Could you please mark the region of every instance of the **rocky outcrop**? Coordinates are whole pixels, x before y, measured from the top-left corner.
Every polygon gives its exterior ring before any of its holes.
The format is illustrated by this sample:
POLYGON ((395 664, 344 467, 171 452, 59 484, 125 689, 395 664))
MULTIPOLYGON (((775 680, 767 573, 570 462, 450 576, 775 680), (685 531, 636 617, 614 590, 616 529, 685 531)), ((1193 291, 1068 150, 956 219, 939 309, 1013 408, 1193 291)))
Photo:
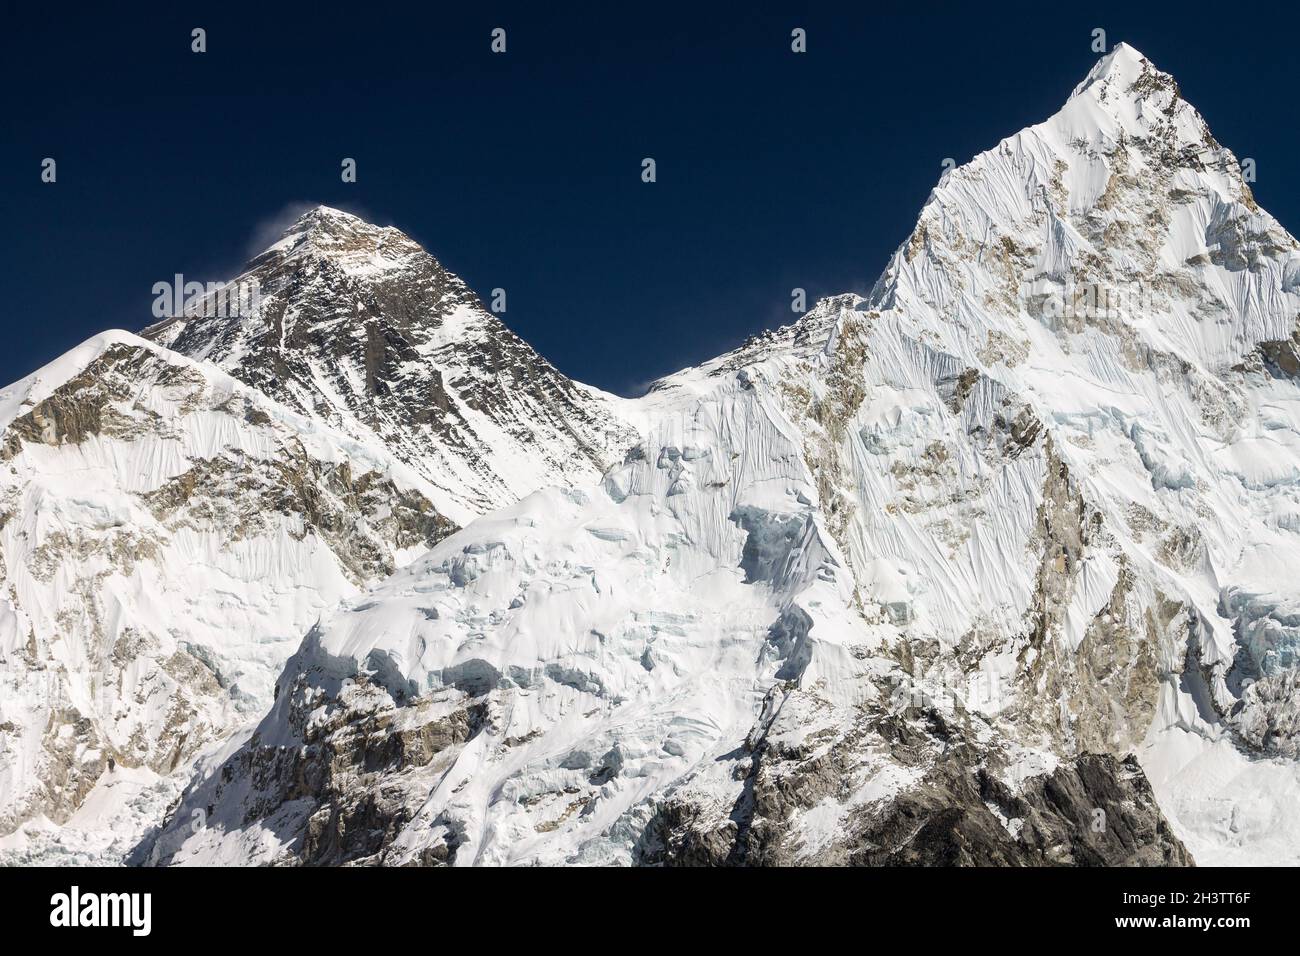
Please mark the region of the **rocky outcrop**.
MULTIPOLYGON (((198 825, 188 816, 184 827, 150 833, 133 854, 132 862, 161 866, 176 861, 185 839, 209 827, 228 837, 254 825, 271 826, 284 844, 268 862, 280 865, 365 865, 385 863, 389 848, 418 813, 421 794, 438 785, 464 746, 493 723, 490 700, 451 689, 417 697, 396 696, 380 681, 348 679, 339 687, 325 669, 308 664, 317 648, 315 635, 309 635, 305 650, 290 664, 291 682, 277 688, 273 713, 228 762, 192 783, 183 800, 197 811, 198 825), (232 797, 255 796, 240 804, 238 817, 225 817, 216 809, 236 805, 232 797), (292 741, 282 738, 284 726, 294 733, 292 741)), ((454 863, 459 840, 456 827, 444 820, 420 820, 421 826, 442 834, 422 848, 418 862, 432 865, 454 863)))
POLYGON ((656 810, 637 847, 637 860, 644 865, 1059 866, 1191 866, 1193 859, 1169 827, 1135 758, 1086 753, 1047 772, 1008 785, 998 773, 998 753, 976 743, 961 724, 932 709, 911 709, 898 714, 870 718, 826 747, 826 740, 809 740, 790 747, 779 740, 765 741, 754 751, 741 798, 726 816, 689 799, 669 797, 656 810), (852 802, 863 764, 876 764, 868 773, 878 779, 897 767, 909 781, 898 793, 875 801, 852 802), (813 847, 789 824, 820 806, 836 808, 834 833, 813 847))

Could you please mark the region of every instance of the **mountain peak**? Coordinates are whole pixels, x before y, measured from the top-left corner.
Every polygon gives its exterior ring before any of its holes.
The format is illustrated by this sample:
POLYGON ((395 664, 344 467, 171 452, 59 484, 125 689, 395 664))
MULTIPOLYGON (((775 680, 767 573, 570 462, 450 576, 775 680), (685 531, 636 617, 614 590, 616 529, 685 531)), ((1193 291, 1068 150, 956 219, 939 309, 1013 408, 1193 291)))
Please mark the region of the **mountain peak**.
MULTIPOLYGON (((1122 42, 1096 63, 1060 110, 1044 121, 1017 132, 941 178, 921 214, 918 225, 871 294, 873 307, 937 303, 963 317, 959 324, 934 319, 933 329, 1007 333, 1028 317, 1035 335, 1041 325, 1068 338, 1101 329, 1086 322, 1076 327, 1042 314, 1083 284, 1112 291, 1142 289, 1146 300, 1129 311, 1149 324, 1112 330, 1146 340, 1146 347, 1215 368, 1236 363, 1260 341, 1289 340, 1295 324, 1290 264, 1296 241, 1255 203, 1238 159, 1214 137, 1203 117, 1181 94, 1177 82, 1135 48, 1122 42), (1000 271, 967 266, 964 244, 1006 251, 1009 257, 1000 271), (1184 316, 1171 315, 1165 293, 1176 274, 1179 287, 1197 295, 1184 316)), ((957 355, 965 345, 952 340, 945 348, 957 355)))
POLYGON ((361 220, 361 217, 338 208, 329 206, 325 204, 316 204, 299 218, 306 219, 312 217, 317 217, 348 220, 361 220))
POLYGON ((152 326, 148 337, 187 356, 206 360, 292 409, 362 441, 386 446, 433 486, 432 499, 439 513, 458 523, 518 499, 542 485, 592 479, 622 453, 626 438, 622 424, 609 425, 605 398, 567 379, 506 327, 461 280, 397 227, 374 225, 353 214, 323 205, 302 212, 276 241, 254 259, 231 284, 258 290, 257 306, 240 315, 199 313, 152 326))
POLYGON ((1077 96, 1084 92, 1095 83, 1116 76, 1127 81, 1125 85, 1131 84, 1146 69, 1154 69, 1153 64, 1138 50, 1123 41, 1114 46, 1110 52, 1098 60, 1085 78, 1076 88, 1072 96, 1077 96))
POLYGON ((355 214, 322 204, 317 204, 298 217, 285 233, 309 229, 360 228, 378 229, 382 228, 355 214))
POLYGON ((1088 110, 1098 107, 1132 132, 1152 121, 1156 113, 1170 116, 1184 103, 1177 83, 1171 75, 1160 70, 1136 48, 1121 42, 1095 64, 1081 83, 1076 86, 1066 105, 1066 109, 1081 108, 1088 110))
POLYGON ((255 262, 270 254, 284 256, 307 251, 322 253, 354 252, 361 248, 372 252, 386 239, 410 240, 394 228, 378 226, 354 214, 324 205, 316 205, 300 215, 281 233, 278 238, 255 257, 255 262))

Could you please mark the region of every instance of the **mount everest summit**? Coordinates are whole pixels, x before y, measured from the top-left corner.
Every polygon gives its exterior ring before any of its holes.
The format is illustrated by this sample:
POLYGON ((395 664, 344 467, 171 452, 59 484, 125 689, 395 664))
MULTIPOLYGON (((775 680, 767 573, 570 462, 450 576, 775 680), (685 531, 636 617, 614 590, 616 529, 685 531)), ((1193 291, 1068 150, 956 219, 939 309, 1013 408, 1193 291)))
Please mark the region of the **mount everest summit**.
POLYGON ((1238 165, 1165 73, 1123 44, 1096 65, 1059 112, 945 175, 869 296, 830 297, 794 324, 657 383, 643 399, 622 400, 567 380, 484 310, 467 287, 403 234, 321 206, 247 266, 266 296, 253 319, 178 317, 136 335, 106 332, 0 394, 0 574, 0 854, 9 861, 74 859, 162 864, 1227 864, 1300 862, 1300 497, 1300 245, 1253 200, 1238 165))
POLYGON ((377 227, 326 206, 307 212, 230 284, 238 287, 253 283, 264 292, 258 319, 176 317, 145 330, 145 336, 194 359, 208 361, 293 410, 368 444, 384 447, 418 473, 430 487, 434 506, 458 525, 548 484, 590 483, 633 436, 611 407, 611 396, 567 379, 481 306, 468 287, 398 229, 377 227))

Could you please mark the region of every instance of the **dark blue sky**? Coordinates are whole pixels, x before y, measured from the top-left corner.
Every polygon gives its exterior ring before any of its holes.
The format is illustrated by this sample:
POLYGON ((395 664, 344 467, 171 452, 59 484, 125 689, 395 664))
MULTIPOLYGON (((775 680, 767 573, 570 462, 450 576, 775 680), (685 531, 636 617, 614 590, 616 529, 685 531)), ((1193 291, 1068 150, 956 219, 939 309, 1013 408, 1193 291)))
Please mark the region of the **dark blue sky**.
POLYGON ((456 4, 238 5, 103 6, 91 13, 57 5, 6 3, 3 15, 4 122, 0 125, 3 327, 0 380, 10 382, 105 327, 138 329, 151 322, 152 285, 179 272, 198 280, 229 278, 260 234, 292 204, 324 201, 403 228, 485 297, 495 286, 508 289, 507 322, 570 376, 622 393, 737 344, 748 334, 789 321, 790 288, 802 285, 813 297, 869 287, 912 225, 947 156, 960 162, 1055 111, 1094 62, 1089 32, 1103 26, 1111 43, 1126 39, 1176 77, 1222 143, 1257 162, 1256 197, 1293 232, 1300 228, 1300 199, 1291 176, 1300 147, 1294 71, 1297 16, 1281 4, 1035 4, 990 11, 984 4, 675 4, 656 1, 608 9, 609 4, 456 4), (496 25, 508 29, 508 54, 491 54, 489 33, 496 25), (639 163, 648 155, 658 163, 658 183, 642 184, 639 163), (790 30, 808 30, 808 54, 790 53, 790 30), (207 29, 208 53, 190 53, 190 29, 207 29), (340 182, 341 158, 358 160, 358 183, 340 182), (58 160, 58 183, 40 183, 41 159, 58 160))

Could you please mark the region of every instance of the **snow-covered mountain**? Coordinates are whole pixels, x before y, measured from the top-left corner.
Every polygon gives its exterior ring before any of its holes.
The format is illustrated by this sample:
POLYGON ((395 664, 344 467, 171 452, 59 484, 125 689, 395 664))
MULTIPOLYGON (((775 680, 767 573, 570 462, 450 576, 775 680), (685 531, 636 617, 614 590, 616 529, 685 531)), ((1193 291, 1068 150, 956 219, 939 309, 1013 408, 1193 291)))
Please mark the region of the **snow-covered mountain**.
POLYGON ((4 850, 22 855, 34 842, 41 853, 60 840, 70 853, 113 853, 114 840, 129 835, 131 820, 156 820, 180 782, 164 780, 270 706, 275 676, 318 615, 417 556, 456 527, 432 506, 426 481, 381 448, 369 447, 286 409, 206 363, 198 363, 125 332, 108 332, 85 343, 0 394, 0 834, 31 820, 31 833, 4 840, 4 850), (112 827, 96 838, 104 814, 124 814, 126 835, 112 827), (92 820, 79 815, 96 786, 106 791, 93 798, 92 820))
POLYGON ((96 337, 3 393, 0 534, 0 682, 0 860, 76 859, 113 862, 165 811, 197 755, 264 713, 271 703, 274 679, 309 627, 341 598, 358 594, 485 509, 508 503, 546 483, 593 482, 631 432, 615 411, 621 400, 569 381, 483 309, 465 285, 403 234, 319 206, 302 216, 230 286, 261 289, 253 315, 233 315, 202 302, 136 336, 115 332, 96 337))
POLYGON ((616 413, 617 398, 569 380, 483 308, 470 288, 396 228, 375 226, 339 210, 318 206, 306 213, 229 284, 261 289, 261 304, 254 317, 173 317, 145 330, 145 336, 193 358, 208 360, 292 409, 363 441, 390 449, 434 487, 433 502, 440 512, 459 524, 548 484, 591 483, 618 456, 631 435, 616 413))
POLYGON ((137 859, 161 862, 616 863, 1300 863, 1300 618, 1300 366, 1300 245, 1255 203, 1236 163, 1169 78, 1124 44, 1098 63, 1057 114, 945 175, 869 297, 832 297, 793 325, 665 381, 620 413, 641 435, 600 481, 570 481, 483 516, 311 630, 277 682, 274 705, 253 734, 209 758, 162 830, 140 845, 137 859))

